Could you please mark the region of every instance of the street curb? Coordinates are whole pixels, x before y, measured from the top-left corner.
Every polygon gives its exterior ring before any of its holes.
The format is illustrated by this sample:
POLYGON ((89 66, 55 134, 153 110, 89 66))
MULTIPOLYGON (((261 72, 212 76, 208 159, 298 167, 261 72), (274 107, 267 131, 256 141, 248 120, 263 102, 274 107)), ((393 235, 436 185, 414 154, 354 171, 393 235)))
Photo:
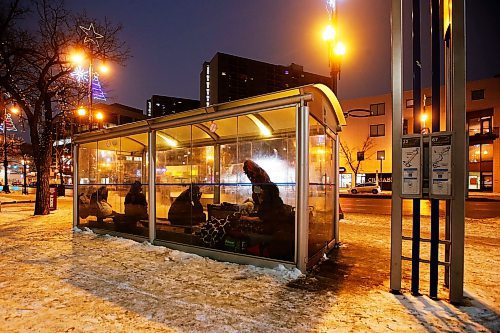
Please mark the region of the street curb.
POLYGON ((0 205, 19 204, 30 203, 34 203, 37 201, 29 200, 20 200, 18 201, 1 202, 0 201, 0 205))
MULTIPOLYGON (((392 195, 382 194, 340 194, 339 197, 342 198, 362 198, 381 199, 391 199, 392 195)), ((465 201, 480 202, 500 202, 500 198, 480 197, 470 197, 465 199, 467 200, 465 201)))

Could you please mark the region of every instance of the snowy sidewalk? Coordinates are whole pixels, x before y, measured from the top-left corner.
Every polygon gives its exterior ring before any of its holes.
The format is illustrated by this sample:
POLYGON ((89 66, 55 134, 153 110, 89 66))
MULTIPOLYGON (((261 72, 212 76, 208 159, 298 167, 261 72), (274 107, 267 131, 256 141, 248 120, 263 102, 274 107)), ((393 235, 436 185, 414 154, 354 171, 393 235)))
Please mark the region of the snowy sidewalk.
MULTIPOLYGON (((386 237, 386 230, 378 231, 366 225, 371 222, 357 215, 343 225, 345 247, 336 254, 334 278, 328 272, 328 265, 309 281, 331 281, 331 286, 312 290, 289 287, 298 276, 298 271, 277 268, 272 270, 219 262, 172 250, 108 236, 99 236, 87 231, 71 231, 71 200, 66 198, 59 201, 60 209, 46 217, 32 217, 33 205, 7 205, 0 214, 0 332, 290 332, 309 332, 412 331, 416 332, 451 331, 485 332, 498 329, 498 316, 489 311, 472 307, 455 307, 444 301, 434 301, 425 297, 395 296, 387 292, 388 266, 371 269, 373 277, 362 279, 369 267, 360 267, 359 239, 349 239, 350 228, 360 228, 368 231, 375 230, 370 250, 373 257, 379 254, 386 257, 384 240, 377 238, 386 237), (337 278, 346 279, 340 283, 337 278)), ((493 269, 497 268, 497 259, 493 257, 493 269)))

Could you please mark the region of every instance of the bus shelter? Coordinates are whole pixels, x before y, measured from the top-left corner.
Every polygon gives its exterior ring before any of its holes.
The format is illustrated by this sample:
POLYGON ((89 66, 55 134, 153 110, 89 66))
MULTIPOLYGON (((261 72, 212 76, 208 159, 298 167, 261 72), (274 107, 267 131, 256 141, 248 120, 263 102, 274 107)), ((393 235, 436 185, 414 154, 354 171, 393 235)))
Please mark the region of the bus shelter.
POLYGON ((74 225, 80 228, 88 227, 99 233, 113 234, 137 240, 148 240, 152 243, 225 261, 271 267, 278 263, 305 271, 314 264, 339 241, 338 234, 339 207, 338 192, 338 134, 345 121, 339 102, 330 89, 322 84, 301 87, 170 115, 80 134, 74 138, 74 225))

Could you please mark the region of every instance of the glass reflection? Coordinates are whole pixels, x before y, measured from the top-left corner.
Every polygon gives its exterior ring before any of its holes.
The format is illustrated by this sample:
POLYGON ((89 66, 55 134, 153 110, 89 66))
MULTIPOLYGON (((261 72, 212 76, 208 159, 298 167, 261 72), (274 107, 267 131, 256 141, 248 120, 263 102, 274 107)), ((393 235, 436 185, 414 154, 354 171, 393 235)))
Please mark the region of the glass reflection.
POLYGON ((292 261, 294 256, 295 208, 295 120, 294 109, 284 109, 247 116, 239 116, 195 125, 157 131, 156 202, 157 222, 156 231, 158 239, 277 259, 292 261), (250 161, 267 175, 264 180, 251 179, 243 166, 250 161), (287 120, 280 123, 279 118, 287 120))
POLYGON ((79 227, 91 227, 148 236, 148 226, 147 159, 147 134, 139 134, 125 137, 114 138, 79 146, 79 176, 78 199, 79 227))

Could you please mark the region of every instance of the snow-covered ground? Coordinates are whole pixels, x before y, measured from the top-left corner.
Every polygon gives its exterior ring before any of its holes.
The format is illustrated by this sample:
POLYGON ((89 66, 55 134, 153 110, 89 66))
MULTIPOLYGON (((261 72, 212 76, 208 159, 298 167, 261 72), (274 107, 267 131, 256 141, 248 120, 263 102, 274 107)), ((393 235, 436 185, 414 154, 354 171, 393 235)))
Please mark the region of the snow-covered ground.
MULTIPOLYGON (((500 218, 489 220, 467 220, 466 269, 465 283, 472 296, 466 298, 465 306, 455 307, 444 300, 434 301, 425 296, 415 297, 408 294, 410 265, 403 266, 403 296, 389 293, 390 224, 388 216, 350 214, 341 225, 343 246, 314 273, 306 277, 300 276, 298 271, 278 267, 273 270, 218 262, 190 254, 109 236, 98 236, 87 230, 71 230, 71 198, 59 199, 59 209, 46 217, 32 217, 33 205, 5 205, 0 215, 0 332, 304 332, 385 332, 389 331, 440 332, 476 332, 499 331, 499 275, 500 271, 498 226, 500 218)), ((427 270, 423 264, 421 285, 423 294, 428 287, 427 270)), ((446 298, 446 290, 440 290, 440 297, 446 298)), ((428 231, 424 225, 423 234, 428 231)))

